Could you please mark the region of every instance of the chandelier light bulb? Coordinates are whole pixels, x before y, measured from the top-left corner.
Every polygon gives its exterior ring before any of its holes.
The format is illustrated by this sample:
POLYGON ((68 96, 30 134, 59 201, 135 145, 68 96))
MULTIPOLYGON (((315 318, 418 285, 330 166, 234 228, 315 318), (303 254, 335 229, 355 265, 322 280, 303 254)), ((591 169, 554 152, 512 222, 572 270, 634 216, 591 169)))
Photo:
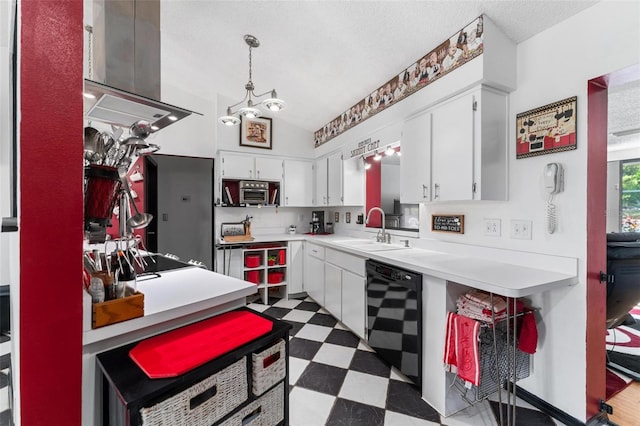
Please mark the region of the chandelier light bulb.
POLYGON ((395 150, 390 146, 388 146, 385 151, 385 155, 388 156, 393 156, 395 154, 395 150))
POLYGON ((375 156, 374 154, 373 160, 378 161, 380 161, 382 159, 382 155, 376 151, 375 156))

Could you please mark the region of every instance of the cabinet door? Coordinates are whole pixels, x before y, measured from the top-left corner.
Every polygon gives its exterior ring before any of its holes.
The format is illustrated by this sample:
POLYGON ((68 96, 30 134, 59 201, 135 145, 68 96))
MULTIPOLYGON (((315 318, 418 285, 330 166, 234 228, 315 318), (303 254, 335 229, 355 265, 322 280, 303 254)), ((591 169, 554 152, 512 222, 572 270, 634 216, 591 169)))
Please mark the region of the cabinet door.
POLYGON ((361 338, 365 340, 366 308, 366 281, 364 277, 343 269, 342 274, 342 322, 361 338))
POLYGON ((254 157, 247 155, 231 153, 223 153, 221 156, 221 176, 225 178, 255 179, 254 172, 254 157))
POLYGON ((307 254, 305 257, 306 260, 304 274, 305 279, 304 284, 307 294, 321 306, 325 306, 324 287, 324 261, 322 260, 307 254))
POLYGON ((255 157, 255 175, 256 179, 266 180, 273 181, 278 181, 282 180, 283 171, 283 167, 282 160, 277 158, 255 157))
POLYGON ((327 158, 323 158, 315 161, 314 167, 315 171, 315 198, 314 205, 319 206, 327 205, 327 158))
POLYGON ((356 206, 361 206, 365 204, 364 196, 365 192, 365 171, 360 156, 342 161, 343 169, 343 205, 356 206))
POLYGON ((308 190, 313 187, 313 166, 310 161, 290 160, 284 160, 284 185, 283 192, 284 198, 280 198, 284 206, 308 207, 312 206, 312 191, 308 190))
POLYGON ((288 263, 287 278, 287 286, 288 294, 296 294, 304 291, 303 286, 304 257, 303 242, 301 241, 290 241, 288 245, 288 258, 287 265, 288 263))
POLYGON ((401 139, 400 176, 400 199, 401 203, 413 204, 427 202, 431 200, 431 123, 431 113, 427 112, 406 121, 403 127, 401 139))
POLYGON ((436 201, 457 200, 473 200, 474 152, 474 94, 468 94, 453 100, 435 109, 432 114, 432 177, 433 191, 432 200, 436 201))
POLYGON ((329 263, 325 263, 324 272, 325 270, 325 309, 330 312, 333 316, 339 320, 342 320, 342 269, 329 263))
POLYGON ((327 205, 333 206, 342 205, 343 198, 342 191, 342 174, 343 170, 342 165, 342 154, 339 152, 333 154, 328 157, 327 173, 328 173, 327 205))

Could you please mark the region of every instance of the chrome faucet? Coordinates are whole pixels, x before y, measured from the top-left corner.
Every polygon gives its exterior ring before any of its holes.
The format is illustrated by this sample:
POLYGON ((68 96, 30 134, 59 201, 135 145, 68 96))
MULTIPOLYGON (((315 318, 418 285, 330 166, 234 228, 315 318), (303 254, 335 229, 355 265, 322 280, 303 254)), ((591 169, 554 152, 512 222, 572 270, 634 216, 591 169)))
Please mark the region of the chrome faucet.
POLYGON ((390 240, 391 235, 386 232, 385 223, 385 212, 379 207, 372 207, 367 214, 365 224, 369 223, 371 213, 375 210, 380 212, 382 216, 382 230, 378 231, 378 233, 376 237, 376 241, 384 243, 384 242, 388 243, 392 242, 390 240))

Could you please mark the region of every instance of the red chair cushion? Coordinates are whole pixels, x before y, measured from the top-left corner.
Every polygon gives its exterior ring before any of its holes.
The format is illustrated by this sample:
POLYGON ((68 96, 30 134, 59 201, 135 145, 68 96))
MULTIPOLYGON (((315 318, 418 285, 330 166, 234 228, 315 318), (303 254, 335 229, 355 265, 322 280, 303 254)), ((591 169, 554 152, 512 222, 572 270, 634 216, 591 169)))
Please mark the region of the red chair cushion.
POLYGON ((218 357, 250 341, 271 331, 274 324, 269 320, 247 311, 233 311, 150 338, 137 344, 129 353, 130 358, 151 378, 158 378, 175 377, 218 357))

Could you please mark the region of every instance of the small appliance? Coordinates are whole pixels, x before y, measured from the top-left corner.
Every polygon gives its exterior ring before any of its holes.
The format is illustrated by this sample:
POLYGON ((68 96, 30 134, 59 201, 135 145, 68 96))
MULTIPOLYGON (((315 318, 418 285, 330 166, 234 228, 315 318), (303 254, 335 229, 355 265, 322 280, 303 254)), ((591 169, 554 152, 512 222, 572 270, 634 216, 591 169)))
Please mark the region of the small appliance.
POLYGON ((242 204, 268 204, 269 192, 269 183, 265 181, 250 181, 244 180, 239 182, 240 202, 242 204))

